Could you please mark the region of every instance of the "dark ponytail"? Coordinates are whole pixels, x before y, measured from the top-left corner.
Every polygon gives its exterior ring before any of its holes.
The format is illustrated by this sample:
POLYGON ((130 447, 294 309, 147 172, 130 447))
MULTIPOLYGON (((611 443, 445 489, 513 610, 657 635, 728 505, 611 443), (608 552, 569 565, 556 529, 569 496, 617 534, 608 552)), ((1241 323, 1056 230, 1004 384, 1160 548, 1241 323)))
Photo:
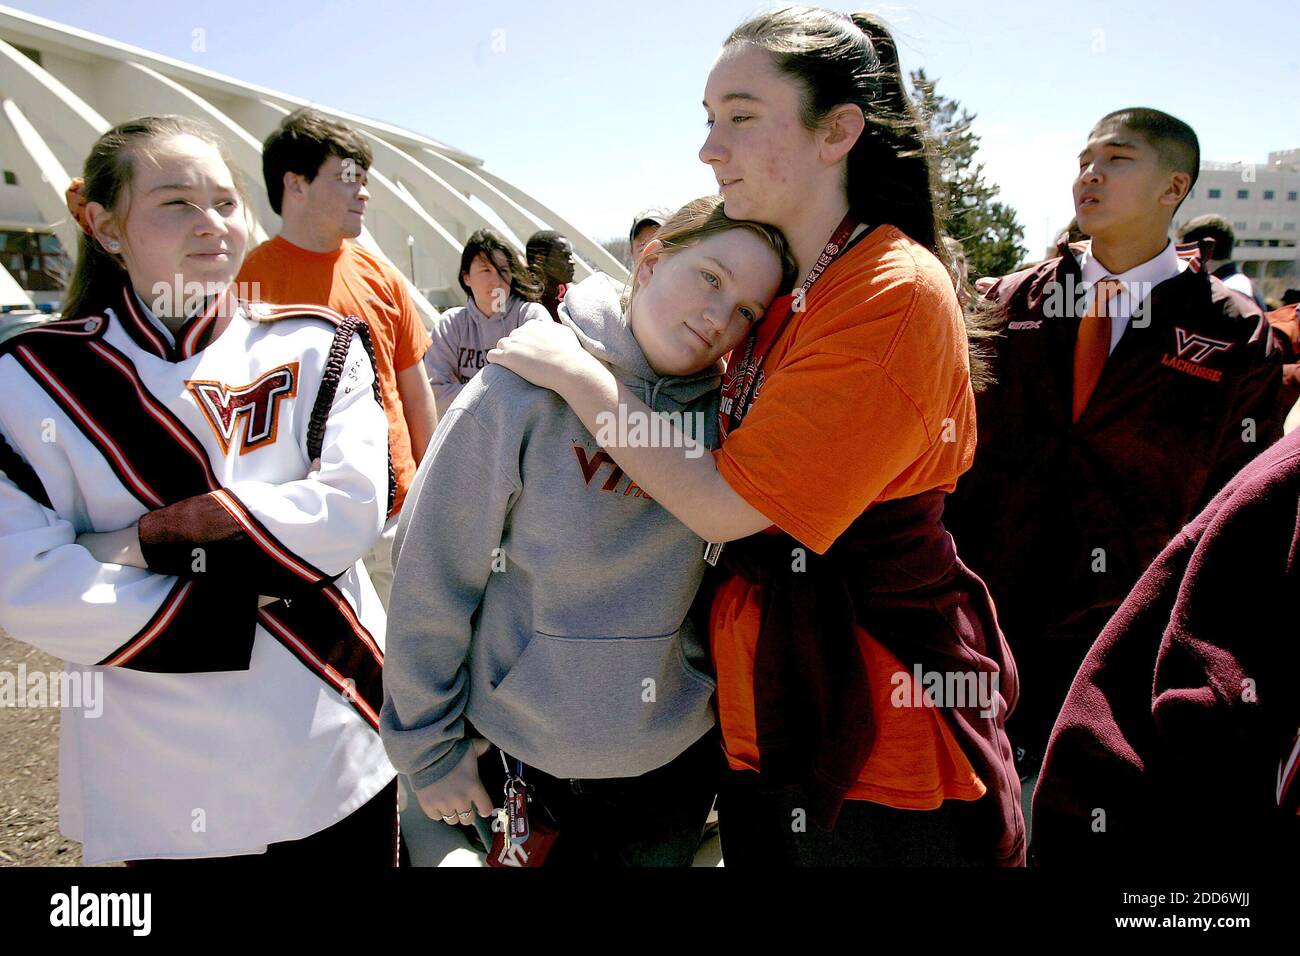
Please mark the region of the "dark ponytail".
MULTIPOLYGON (((861 107, 865 121, 864 131, 847 158, 846 191, 851 212, 863 223, 892 225, 947 263, 938 201, 943 192, 937 174, 937 153, 929 130, 908 95, 894 39, 881 19, 869 13, 844 14, 817 8, 792 6, 753 16, 732 31, 724 46, 747 42, 770 53, 776 68, 802 86, 802 123, 810 130, 817 130, 831 110, 846 103, 861 107)), ((985 341, 995 334, 992 319, 979 310, 965 310, 972 385, 978 391, 989 382, 985 341)))
MULTIPOLYGON (((127 121, 108 130, 93 145, 83 168, 85 202, 97 203, 112 212, 120 224, 125 217, 124 194, 133 177, 135 160, 158 141, 180 135, 190 135, 213 145, 227 162, 247 215, 247 205, 239 175, 227 157, 222 142, 208 126, 184 116, 170 115, 158 117, 149 116, 127 121)), ((70 318, 79 317, 114 296, 129 279, 122 258, 105 250, 95 238, 83 231, 79 239, 76 265, 64 300, 63 315, 70 318)))
POLYGON ((937 159, 933 141, 906 91, 895 42, 885 25, 872 14, 852 13, 852 22, 867 36, 878 57, 880 99, 866 115, 868 127, 875 135, 866 136, 866 149, 855 148, 849 155, 848 185, 850 206, 864 215, 870 210, 879 222, 891 223, 942 259, 942 231, 937 199, 941 192, 936 171, 937 159), (887 177, 880 174, 889 169, 887 177))

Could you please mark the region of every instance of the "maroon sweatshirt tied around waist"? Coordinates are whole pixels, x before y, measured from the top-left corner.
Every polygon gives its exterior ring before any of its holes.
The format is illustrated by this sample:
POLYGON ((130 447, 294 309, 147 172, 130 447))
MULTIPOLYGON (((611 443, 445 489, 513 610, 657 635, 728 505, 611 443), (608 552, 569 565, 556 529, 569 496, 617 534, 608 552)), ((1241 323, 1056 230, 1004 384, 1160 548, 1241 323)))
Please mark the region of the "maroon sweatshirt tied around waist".
POLYGON ((946 494, 934 491, 877 505, 869 509, 820 557, 784 533, 760 534, 729 544, 723 553, 726 570, 762 587, 763 605, 754 669, 757 739, 762 787, 802 789, 812 821, 824 830, 833 829, 847 791, 856 783, 875 742, 870 680, 855 627, 862 629, 911 669, 919 665, 924 673, 970 675, 996 687, 991 715, 977 700, 941 700, 939 710, 999 811, 990 815, 990 863, 1023 865, 1026 834, 1020 804, 1020 786, 1003 723, 1018 694, 1016 671, 985 584, 962 563, 941 520, 946 494))

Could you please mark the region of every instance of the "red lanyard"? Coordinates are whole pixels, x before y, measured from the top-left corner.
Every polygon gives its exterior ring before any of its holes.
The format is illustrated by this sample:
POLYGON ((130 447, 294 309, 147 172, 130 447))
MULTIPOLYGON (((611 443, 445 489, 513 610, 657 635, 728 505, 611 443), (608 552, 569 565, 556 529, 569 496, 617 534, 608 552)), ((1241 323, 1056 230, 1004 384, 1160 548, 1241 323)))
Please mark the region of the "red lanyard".
POLYGON ((718 423, 721 440, 725 440, 731 431, 739 426, 756 397, 762 382, 762 367, 768 355, 795 313, 803 311, 807 293, 830 265, 844 250, 845 244, 858 224, 850 211, 841 221, 798 292, 777 298, 760 326, 751 332, 739 361, 734 361, 729 365, 721 391, 718 423), (758 344, 762 331, 775 328, 773 332, 765 337, 760 348, 758 344))

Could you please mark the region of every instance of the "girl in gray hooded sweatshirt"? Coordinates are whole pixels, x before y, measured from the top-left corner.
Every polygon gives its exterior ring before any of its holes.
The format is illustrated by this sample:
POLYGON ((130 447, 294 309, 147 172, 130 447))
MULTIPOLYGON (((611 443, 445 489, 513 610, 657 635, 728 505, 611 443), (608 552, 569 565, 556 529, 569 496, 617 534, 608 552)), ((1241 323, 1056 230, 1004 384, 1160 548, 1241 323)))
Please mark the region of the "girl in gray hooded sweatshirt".
POLYGON ((792 284, 794 267, 781 233, 763 224, 726 219, 717 195, 688 203, 669 220, 642 256, 627 293, 600 273, 569 290, 559 317, 620 380, 636 388, 655 413, 654 421, 610 420, 597 443, 562 399, 493 364, 467 383, 442 420, 409 494, 397 533, 395 582, 388 623, 381 732, 392 763, 409 778, 426 815, 463 826, 500 804, 503 765, 521 771, 533 797, 530 816, 558 826, 560 835, 549 863, 690 865, 713 797, 718 750, 707 650, 688 613, 704 573, 703 542, 623 475, 601 446, 624 443, 679 443, 683 454, 698 456, 717 445, 716 418, 723 357, 747 334, 778 290, 792 284))
POLYGON ((486 353, 499 340, 527 321, 537 319, 550 321, 550 315, 538 299, 542 290, 512 247, 494 230, 487 228, 472 233, 463 249, 458 281, 467 298, 467 305, 445 311, 434 322, 430 345, 422 361, 434 393, 439 417, 444 416, 462 389, 486 364, 486 353))

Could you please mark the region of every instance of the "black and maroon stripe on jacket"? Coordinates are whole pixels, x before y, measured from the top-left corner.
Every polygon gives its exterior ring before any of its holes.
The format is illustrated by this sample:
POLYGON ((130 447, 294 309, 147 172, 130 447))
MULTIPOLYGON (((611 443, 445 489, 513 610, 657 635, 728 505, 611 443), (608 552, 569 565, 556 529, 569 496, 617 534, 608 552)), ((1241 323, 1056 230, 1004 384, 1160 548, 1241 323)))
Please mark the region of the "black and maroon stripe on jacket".
POLYGON ((9 444, 2 433, 0 435, 0 471, 25 494, 46 508, 52 508, 52 503, 47 492, 35 471, 9 444))
POLYGON ((138 294, 127 284, 121 289, 120 305, 113 309, 125 333, 142 349, 165 361, 174 362, 190 357, 206 346, 219 316, 234 308, 237 302, 228 289, 208 298, 201 309, 195 311, 177 331, 172 345, 142 311, 138 294))
MULTIPOLYGON (((166 502, 166 495, 184 493, 181 469, 197 467, 194 459, 178 453, 173 443, 160 442, 156 446, 140 425, 139 395, 120 369, 130 362, 100 339, 106 323, 87 320, 65 328, 66 323, 33 329, 11 343, 7 350, 98 450, 122 483, 147 509, 157 507, 166 502), (143 461, 153 466, 147 472, 138 465, 143 461)), ((148 622, 98 664, 152 672, 179 673, 248 669, 255 634, 256 594, 242 593, 212 583, 179 581, 148 622)))
POLYGON ((188 673, 248 670, 255 636, 251 623, 256 607, 256 595, 246 590, 238 591, 198 582, 181 580, 177 582, 149 621, 130 640, 96 663, 100 666, 111 666, 156 673, 188 673))

